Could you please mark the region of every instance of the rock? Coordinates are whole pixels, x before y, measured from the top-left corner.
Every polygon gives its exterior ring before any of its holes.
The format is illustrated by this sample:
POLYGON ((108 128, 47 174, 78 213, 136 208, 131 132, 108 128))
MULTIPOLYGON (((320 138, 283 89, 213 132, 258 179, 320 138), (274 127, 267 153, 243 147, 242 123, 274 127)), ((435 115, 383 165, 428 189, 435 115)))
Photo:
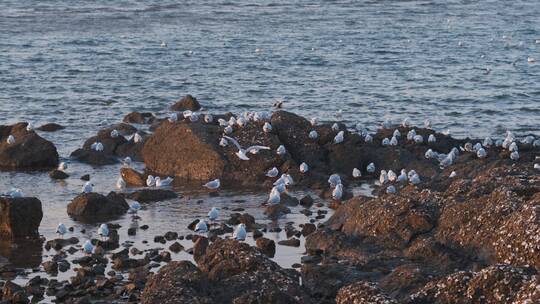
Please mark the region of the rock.
POLYGON ((256 244, 257 246, 261 251, 263 253, 269 257, 272 258, 274 257, 276 249, 276 246, 274 241, 263 237, 261 237, 256 240, 256 244))
POLYGON ((174 253, 177 253, 185 249, 184 248, 179 242, 174 242, 169 248, 170 251, 174 253))
POLYGON ((10 281, 7 281, 2 288, 1 293, 2 296, 1 299, 7 301, 9 303, 18 304, 27 303, 31 302, 28 299, 28 295, 24 289, 20 286, 10 281))
POLYGON ((347 286, 340 289, 336 297, 336 304, 360 303, 381 304, 397 304, 398 302, 384 294, 382 292, 375 284, 367 282, 360 281, 347 286))
POLYGON ((54 132, 65 129, 65 127, 61 125, 54 123, 47 123, 37 128, 37 130, 47 132, 54 132))
POLYGON ((129 206, 125 200, 119 195, 111 191, 107 197, 97 193, 83 193, 74 198, 72 202, 68 204, 67 209, 68 214, 76 219, 91 222, 99 222, 114 218, 124 214, 129 210, 129 206))
POLYGON ((316 226, 313 224, 309 223, 305 223, 302 228, 301 234, 305 237, 312 233, 316 230, 316 226))
POLYGON ((178 237, 178 233, 170 231, 166 233, 165 232, 164 238, 168 241, 172 241, 177 239, 178 237))
POLYGON ((204 237, 199 237, 195 242, 193 249, 193 252, 194 260, 197 261, 202 258, 205 254, 208 246, 209 244, 208 238, 204 237))
POLYGON ((142 175, 144 174, 140 173, 133 169, 128 167, 124 167, 120 169, 121 176, 126 183, 127 185, 132 186, 142 187, 146 186, 146 178, 142 175))
POLYGON ((278 242, 279 245, 295 247, 299 247, 300 245, 300 240, 296 238, 293 237, 293 238, 287 240, 283 240, 278 242))
POLYGON ((123 122, 127 123, 144 124, 151 124, 155 121, 156 117, 151 113, 147 112, 141 112, 143 113, 137 112, 132 112, 128 114, 123 118, 123 122))
POLYGON ((52 170, 49 174, 50 177, 54 179, 61 180, 66 179, 70 176, 68 174, 63 171, 56 169, 54 170, 52 170))
POLYGON ((112 155, 101 152, 90 150, 78 149, 72 152, 70 156, 75 159, 81 162, 97 166, 110 165, 118 163, 118 159, 112 155))
POLYGON ((291 207, 297 206, 299 205, 299 201, 297 198, 293 197, 286 193, 282 193, 280 196, 281 204, 283 204, 286 206, 293 206, 291 207))
POLYGON ((290 209, 283 204, 273 204, 267 206, 264 212, 264 214, 270 218, 271 219, 276 219, 282 216, 291 212, 290 209))
POLYGON ((58 273, 58 263, 54 261, 47 261, 42 264, 45 272, 51 275, 54 275, 58 273))
POLYGON ((87 174, 82 176, 81 177, 80 179, 84 181, 88 181, 90 180, 90 176, 91 175, 87 174))
POLYGON ((137 229, 134 227, 130 227, 127 232, 129 236, 133 236, 136 235, 137 229))
POLYGON ((313 198, 309 195, 307 195, 300 199, 300 205, 304 206, 304 207, 308 208, 312 206, 314 202, 313 198))
POLYGON ((187 111, 185 110, 197 111, 201 109, 201 105, 199 103, 196 98, 189 94, 183 97, 173 105, 169 108, 173 111, 187 111))
POLYGON ((154 238, 154 242, 159 243, 165 244, 166 242, 165 238, 162 236, 155 236, 154 238))
POLYGON ((177 198, 178 196, 174 191, 162 189, 143 189, 127 194, 127 198, 141 202, 141 203, 154 202, 177 198))
POLYGON ((222 128, 214 124, 208 124, 199 121, 194 123, 186 122, 171 123, 165 120, 151 137, 146 141, 143 149, 144 161, 148 171, 161 176, 174 176, 177 182, 184 181, 188 184, 200 185, 214 179, 219 178, 223 187, 257 186, 267 179, 265 175, 268 169, 275 166, 279 168, 286 158, 276 158, 273 151, 279 146, 280 142, 275 135, 263 133, 261 126, 251 123, 244 127, 236 130, 231 136, 237 139, 241 145, 247 146, 254 145, 260 145, 269 146, 272 150, 263 150, 256 154, 249 154, 250 161, 240 160, 236 155, 235 149, 232 145, 224 148, 218 145, 223 132, 222 128))
POLYGON ((0 197, 0 233, 1 239, 13 240, 25 238, 38 238, 39 234, 38 230, 43 216, 42 208, 42 204, 39 199, 30 197, 16 198, 0 197))
POLYGON ((58 251, 67 246, 73 245, 78 243, 79 241, 80 240, 75 237, 70 237, 72 238, 64 239, 58 239, 50 240, 46 242, 45 247, 47 250, 54 249, 58 251))
POLYGON ((39 170, 57 167, 59 158, 55 145, 41 137, 33 131, 26 131, 27 123, 19 123, 12 126, 0 125, 0 168, 12 170, 39 170), (7 144, 7 139, 11 134, 15 139, 15 143, 11 144, 7 144))

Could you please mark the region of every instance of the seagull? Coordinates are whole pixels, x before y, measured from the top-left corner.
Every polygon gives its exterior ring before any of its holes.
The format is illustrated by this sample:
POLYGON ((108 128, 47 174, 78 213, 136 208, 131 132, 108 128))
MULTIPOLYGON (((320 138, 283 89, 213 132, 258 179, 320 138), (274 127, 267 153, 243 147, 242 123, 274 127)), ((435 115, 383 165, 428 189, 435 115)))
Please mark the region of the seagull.
POLYGON ((116 188, 118 189, 122 189, 126 188, 126 183, 122 177, 119 177, 116 183, 116 188))
POLYGON ((409 118, 405 118, 402 123, 402 126, 405 128, 407 128, 411 126, 410 120, 409 118))
POLYGON ((240 241, 244 241, 246 239, 247 233, 245 228, 245 224, 241 223, 242 224, 239 224, 233 234, 233 238, 240 241))
POLYGON ((162 48, 166 48, 167 46, 167 45, 163 40, 160 45, 162 48))
POLYGON ((31 132, 34 128, 32 123, 30 122, 29 122, 26 127, 27 132, 31 132))
POLYGON ((428 149, 425 153, 425 157, 426 159, 430 159, 435 157, 435 154, 432 149, 428 149))
POLYGON ((397 178, 397 182, 406 182, 408 179, 406 172, 406 170, 404 169, 402 169, 400 174, 397 178))
POLYGON ((423 138, 422 135, 415 135, 413 138, 414 142, 419 144, 423 142, 423 138))
POLYGON ((200 233, 204 233, 208 232, 208 227, 206 223, 203 219, 200 219, 196 226, 194 231, 200 233))
POLYGON ((398 141, 396 136, 393 136, 390 141, 389 144, 389 145, 393 146, 397 146, 398 145, 398 141))
POLYGON ((342 113, 343 113, 342 109, 339 109, 337 112, 336 110, 335 117, 339 119, 340 118, 342 117, 342 113))
POLYGON ((56 230, 56 234, 58 234, 60 238, 64 239, 63 238, 64 234, 68 233, 67 232, 67 229, 65 225, 63 223, 59 223, 56 230))
POLYGON ((396 137, 396 139, 401 137, 401 134, 397 128, 393 133, 393 137, 396 137))
POLYGON ((260 150, 270 150, 270 148, 266 146, 259 146, 257 145, 248 147, 247 149, 243 149, 239 144, 237 140, 231 137, 227 136, 223 136, 227 141, 231 142, 237 147, 239 151, 235 154, 242 160, 249 160, 249 159, 246 154, 247 153, 257 154, 260 150))
POLYGON ((343 190, 343 186, 341 183, 336 185, 332 193, 332 198, 335 200, 340 200, 342 198, 343 190))
POLYGON ((139 143, 143 141, 143 139, 141 135, 137 133, 134 134, 132 140, 133 138, 134 143, 139 143))
POLYGON ((272 131, 272 127, 270 123, 266 122, 265 122, 263 126, 263 131, 266 133, 270 133, 272 131))
POLYGON ((160 177, 156 177, 155 180, 155 186, 158 187, 165 187, 171 185, 174 179, 170 177, 168 177, 163 180, 162 181, 160 177))
POLYGON ((534 169, 539 170, 540 170, 540 164, 536 163, 538 164, 534 164, 534 169))
POLYGON ((300 170, 301 173, 307 173, 309 169, 308 165, 304 162, 300 165, 299 171, 300 170))
POLYGON ((236 120, 236 124, 241 128, 246 126, 247 124, 247 122, 245 118, 241 117, 240 117, 236 120))
POLYGON ((416 131, 414 129, 410 130, 407 134, 407 140, 413 140, 416 135, 416 131))
POLYGON ((518 147, 516 143, 514 141, 513 144, 512 142, 508 148, 509 151, 511 152, 518 151, 518 147))
POLYGON ((373 141, 373 137, 371 135, 367 134, 364 139, 365 142, 367 143, 371 143, 373 141))
POLYGON ((205 124, 206 123, 212 123, 213 121, 213 116, 210 114, 206 114, 204 117, 205 124))
MULTIPOLYGON (((275 101, 273 105, 274 108, 282 108, 284 103, 283 100, 279 100, 279 99, 275 101)), ((256 52, 260 52, 260 49, 256 49, 256 52)))
POLYGON ((486 147, 491 147, 493 145, 493 141, 490 137, 486 137, 483 142, 483 146, 486 147))
POLYGON ((528 57, 527 59, 528 63, 532 63, 536 62, 535 58, 531 57, 528 57))
POLYGON ((266 174, 267 177, 271 177, 272 178, 276 177, 279 173, 278 169, 275 167, 273 167, 273 168, 269 170, 266 174))
POLYGON ((11 190, 7 192, 7 196, 8 196, 12 198, 20 198, 24 196, 24 195, 21 189, 16 188, 12 188, 11 190))
POLYGON ((434 134, 430 134, 428 138, 428 143, 434 143, 436 142, 436 138, 434 134))
POLYGON ((217 179, 210 181, 203 185, 205 187, 212 190, 218 189, 220 186, 220 180, 218 179, 217 179))
MULTIPOLYGON (((282 174, 280 178, 273 183, 274 187, 275 186, 282 184, 286 186, 292 185, 293 184, 293 180, 291 176, 288 174, 282 174)), ((282 192, 281 190, 280 192, 282 192)))
POLYGON ((89 193, 93 192, 93 186, 90 182, 86 182, 83 187, 82 190, 83 193, 89 193))
POLYGON ((218 121, 219 126, 224 127, 228 126, 228 124, 226 120, 221 118, 219 118, 218 121))
POLYGON ((88 239, 83 245, 82 249, 85 254, 87 255, 91 255, 94 249, 93 245, 92 244, 88 239))
POLYGON ((122 162, 124 167, 128 167, 129 168, 131 166, 132 160, 130 157, 126 157, 122 162))
POLYGON ((366 167, 366 171, 369 173, 374 173, 375 171, 375 164, 373 163, 371 163, 366 167))
POLYGON ((65 172, 67 169, 68 168, 67 163, 63 162, 61 162, 58 167, 57 169, 60 171, 61 171, 65 172))
POLYGON ((286 150, 285 146, 281 145, 277 148, 276 152, 277 154, 277 155, 281 156, 286 154, 286 150))
POLYGON ((231 127, 235 125, 236 125, 236 118, 233 116, 231 116, 228 121, 228 126, 232 126, 231 127))
POLYGON ((177 113, 173 113, 169 115, 168 121, 172 123, 174 123, 178 121, 178 117, 177 113))
POLYGON ((95 151, 100 152, 104 150, 104 147, 102 143, 100 142, 96 142, 91 145, 91 149, 95 151))
POLYGON ((388 180, 388 175, 386 171, 387 170, 381 170, 380 177, 379 176, 379 181, 381 185, 385 184, 388 180))
POLYGON ((139 213, 138 212, 141 208, 141 206, 139 202, 135 201, 130 205, 130 207, 131 211, 135 214, 139 213))
POLYGON ((519 152, 517 151, 515 151, 510 154, 510 159, 515 161, 519 160, 519 152))
POLYGON ((339 131, 337 135, 334 138, 334 143, 337 144, 342 143, 344 139, 344 131, 339 131))
POLYGON ((360 169, 354 168, 352 172, 352 175, 354 178, 358 178, 362 176, 361 171, 359 170, 360 169))
POLYGON ((414 174, 410 179, 410 182, 414 185, 416 185, 420 183, 420 181, 421 183, 420 178, 418 174, 414 174))
POLYGON ((390 140, 388 138, 384 138, 381 143, 382 146, 386 146, 390 145, 390 140))
POLYGON ((149 187, 151 187, 155 186, 156 181, 154 176, 150 175, 149 174, 146 181, 146 185, 149 187))
POLYGON ((387 176, 389 181, 391 182, 395 182, 397 180, 397 176, 396 173, 391 170, 389 170, 387 176))
POLYGON ((388 186, 386 189, 386 193, 389 194, 395 194, 396 192, 396 188, 392 185, 388 186))
POLYGON ((10 145, 14 144, 15 143, 15 139, 13 135, 9 135, 7 139, 7 144, 10 145))
POLYGON ((118 130, 114 129, 113 129, 110 134, 110 137, 113 138, 118 138, 120 134, 119 134, 118 130))
POLYGON ((451 178, 453 178, 457 176, 457 173, 454 171, 453 170, 449 176, 451 178))
POLYGON ((416 172, 415 170, 410 170, 407 175, 407 176, 409 180, 412 179, 413 176, 418 174, 416 172))
POLYGON ((480 148, 477 152, 477 157, 480 158, 485 158, 487 155, 487 153, 484 148, 480 148))
POLYGON ((228 141, 224 138, 222 137, 220 140, 219 144, 221 147, 225 147, 228 146, 228 141))
POLYGON ((310 123, 312 127, 313 127, 317 126, 318 122, 317 118, 311 118, 310 123))
POLYGON ((431 129, 431 122, 430 120, 426 118, 424 121, 424 128, 429 129, 431 129))
POLYGON ((107 225, 108 224, 102 224, 98 229, 98 235, 100 235, 101 239, 104 241, 108 238, 109 234, 109 229, 107 225))
POLYGON ((275 187, 274 186, 270 192, 269 197, 267 201, 270 204, 279 204, 280 202, 280 194, 279 190, 275 187))
POLYGON ((318 134, 315 130, 311 130, 313 131, 310 131, 308 136, 309 136, 310 139, 314 140, 318 138, 318 134))
POLYGON ((219 216, 219 211, 220 209, 216 207, 211 207, 213 208, 209 211, 208 216, 211 221, 215 221, 219 216))
POLYGON ((333 187, 334 187, 341 183, 341 179, 339 175, 337 174, 333 174, 329 177, 328 182, 332 188, 333 187))
POLYGON ((276 189, 280 194, 286 192, 286 186, 284 182, 283 183, 279 183, 275 185, 274 185, 273 189, 276 189))
POLYGON ((199 119, 199 113, 197 112, 193 112, 191 116, 189 118, 191 123, 192 122, 197 122, 199 119))
POLYGON ((334 123, 331 128, 332 130, 337 132, 337 130, 338 132, 340 128, 338 124, 336 123, 334 123))
POLYGON ((233 132, 233 128, 230 126, 226 126, 224 129, 224 133, 228 135, 229 135, 233 132))
POLYGON ((480 143, 476 143, 473 147, 473 151, 477 152, 482 148, 482 144, 480 143))

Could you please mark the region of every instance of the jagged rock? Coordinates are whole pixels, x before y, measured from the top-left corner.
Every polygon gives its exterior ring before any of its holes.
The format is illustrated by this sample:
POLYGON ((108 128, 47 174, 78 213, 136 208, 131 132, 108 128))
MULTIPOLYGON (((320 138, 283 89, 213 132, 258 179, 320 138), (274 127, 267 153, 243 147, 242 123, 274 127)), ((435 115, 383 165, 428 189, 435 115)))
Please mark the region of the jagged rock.
POLYGON ((142 203, 150 202, 154 202, 177 198, 178 196, 174 191, 162 189, 143 189, 127 194, 127 198, 138 201, 142 203))
POLYGON ((123 118, 123 122, 127 123, 144 124, 151 124, 155 121, 156 117, 151 113, 147 112, 132 112, 128 114, 123 118))
POLYGON ((360 303, 381 304, 397 304, 398 302, 384 294, 382 292, 375 284, 367 282, 360 281, 352 284, 348 286, 344 287, 338 291, 336 298, 336 304, 360 303))
POLYGON ((0 168, 14 170, 18 170, 22 169, 27 170, 39 170, 57 167, 59 157, 56 147, 50 142, 41 137, 33 131, 26 130, 27 123, 19 123, 17 124, 8 126, 4 125, 0 125, 0 168), (7 140, 10 135, 14 136, 15 142, 11 144, 7 144, 7 140))
POLYGON ((56 169, 49 173, 49 176, 54 179, 61 180, 66 179, 70 176, 68 174, 63 171, 56 169))
POLYGON ((197 111, 201 109, 201 105, 199 103, 196 98, 189 94, 183 97, 173 105, 169 108, 172 110, 175 111, 184 111, 186 110, 197 111))
POLYGON ((276 249, 276 246, 274 241, 263 237, 261 237, 256 240, 256 244, 257 246, 261 251, 263 253, 269 257, 272 258, 274 257, 276 249))
POLYGON ((39 199, 31 197, 16 198, 2 197, 0 195, 0 235, 2 239, 8 239, 12 240, 24 238, 38 238, 39 234, 38 229, 43 217, 42 204, 39 199))
POLYGON ((54 132, 65 129, 65 127, 61 125, 54 123, 47 123, 37 128, 37 130, 47 132, 54 132))

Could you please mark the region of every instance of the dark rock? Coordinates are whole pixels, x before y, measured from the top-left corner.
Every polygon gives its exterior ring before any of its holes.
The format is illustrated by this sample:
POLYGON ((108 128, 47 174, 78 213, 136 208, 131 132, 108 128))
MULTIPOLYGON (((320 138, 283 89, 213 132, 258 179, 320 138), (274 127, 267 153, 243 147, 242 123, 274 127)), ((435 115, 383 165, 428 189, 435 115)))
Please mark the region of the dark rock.
POLYGON ((12 240, 24 238, 38 238, 39 234, 38 230, 43 216, 41 201, 36 198, 27 197, 19 198, 0 197, 0 235, 3 240, 12 240))
POLYGON ((381 304, 397 304, 398 302, 383 293, 375 284, 368 282, 360 281, 347 286, 340 289, 336 297, 336 304, 360 303, 381 304))
POLYGON ((77 219, 93 222, 100 221, 104 221, 125 214, 129 208, 129 206, 125 200, 119 195, 111 191, 107 197, 97 193, 84 193, 77 196, 67 207, 67 213, 77 219))
POLYGON ((56 169, 49 173, 49 176, 54 179, 61 180, 66 179, 70 176, 68 174, 60 170, 56 169))
POLYGON ((65 127, 61 125, 54 123, 47 123, 37 128, 37 130, 47 132, 54 132, 65 129, 65 127))
POLYGON ((189 94, 183 97, 173 105, 169 108, 173 111, 184 111, 186 110, 197 111, 201 109, 201 105, 199 103, 196 98, 189 94))
POLYGON ((26 131, 27 123, 19 123, 12 126, 0 125, 0 168, 12 170, 39 170, 57 167, 59 157, 55 145, 41 137, 33 131, 26 131), (11 144, 7 144, 7 139, 11 134, 15 139, 15 143, 11 144))
POLYGON ((28 299, 28 295, 24 289, 24 288, 10 281, 7 281, 4 285, 1 290, 2 300, 8 301, 8 303, 12 303, 16 304, 23 303, 27 303, 31 302, 28 299))
POLYGON ((276 219, 282 216, 291 212, 291 210, 283 204, 273 204, 267 206, 264 212, 264 214, 270 218, 271 219, 276 219))
POLYGON ((261 237, 257 239, 256 244, 259 249, 265 254, 269 257, 272 258, 274 257, 276 249, 276 246, 274 241, 263 237, 261 237))
POLYGON ((279 241, 278 243, 279 245, 295 247, 299 247, 300 245, 300 240, 296 238, 291 238, 291 239, 279 241))
POLYGON ((146 186, 146 180, 143 174, 138 172, 135 170, 131 168, 127 167, 123 167, 120 172, 123 179, 125 181, 127 185, 141 187, 146 186))
POLYGON ((130 227, 127 232, 129 236, 133 236, 136 235, 137 229, 134 227, 130 227))
POLYGON ((127 198, 134 200, 141 202, 141 203, 154 202, 177 198, 178 196, 174 191, 163 189, 143 189, 127 194, 127 198))
POLYGON ((209 242, 207 238, 205 237, 199 237, 195 242, 193 249, 193 252, 194 260, 197 261, 205 255, 209 242))
POLYGON ((154 238, 154 242, 159 243, 165 244, 166 242, 165 238, 162 236, 155 236, 154 238))
POLYGON ((304 224, 301 231, 303 236, 305 237, 312 233, 316 230, 316 226, 315 225, 310 223, 305 223, 307 224, 304 224))
POLYGON ((170 251, 174 253, 177 253, 185 249, 184 248, 179 242, 174 242, 169 248, 170 251))
POLYGON ((47 261, 42 264, 45 272, 49 274, 53 275, 58 273, 58 263, 53 261, 47 261))
POLYGON ((311 207, 313 205, 314 201, 312 197, 308 195, 307 195, 300 199, 300 205, 301 205, 307 208, 311 207))
POLYGON ((80 179, 84 181, 88 181, 90 180, 90 176, 91 175, 87 174, 82 176, 81 177, 80 179))
POLYGON ((144 124, 151 124, 155 121, 156 117, 151 113, 145 112, 139 113, 141 112, 132 112, 128 114, 123 118, 123 122, 127 123, 144 124))

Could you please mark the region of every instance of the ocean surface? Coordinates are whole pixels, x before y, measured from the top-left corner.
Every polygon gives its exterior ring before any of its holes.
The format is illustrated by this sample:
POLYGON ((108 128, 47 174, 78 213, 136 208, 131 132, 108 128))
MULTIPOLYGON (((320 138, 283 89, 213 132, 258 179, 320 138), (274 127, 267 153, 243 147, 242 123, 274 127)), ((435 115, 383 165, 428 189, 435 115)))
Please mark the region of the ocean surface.
MULTIPOLYGON (((283 100, 285 110, 326 121, 336 120, 335 113, 342 109, 342 120, 351 125, 361 122, 373 130, 384 120, 399 122, 406 118, 419 125, 428 117, 436 130, 447 130, 459 137, 501 136, 506 129, 521 134, 540 134, 540 2, 536 1, 261 1, 60 1, 1 0, 0 5, 0 125, 29 120, 36 126, 52 121, 68 127, 60 132, 39 134, 55 143, 63 160, 100 128, 119 121, 130 111, 150 111, 163 116, 171 104, 185 94, 193 94, 209 112, 269 111, 276 100, 283 100)), ((57 222, 76 227, 75 235, 83 239, 94 236, 96 228, 71 221, 64 210, 68 202, 80 192, 83 182, 78 179, 82 174, 91 173, 97 192, 106 193, 114 188, 119 166, 95 168, 72 161, 68 172, 73 177, 64 182, 53 181, 44 173, 0 172, 0 192, 15 186, 43 201, 45 214, 40 232, 48 238, 53 237, 57 222)), ((265 221, 260 204, 266 193, 229 193, 217 198, 194 194, 181 199, 145 206, 139 222, 150 225, 151 229, 130 239, 140 246, 142 240, 150 240, 149 248, 154 248, 153 236, 170 230, 185 232, 187 223, 205 214, 214 205, 237 207, 241 204, 261 222, 265 221)), ((303 251, 303 246, 294 249, 278 247, 277 262, 287 267, 296 262, 303 251)), ((139 225, 128 216, 116 221, 123 226, 120 233, 124 238, 129 225, 139 225)), ((275 225, 291 221, 297 224, 308 220, 302 215, 294 213, 275 225)), ((14 249, 4 248, 5 256, 14 249)), ((34 264, 23 258, 22 264, 34 264)))

